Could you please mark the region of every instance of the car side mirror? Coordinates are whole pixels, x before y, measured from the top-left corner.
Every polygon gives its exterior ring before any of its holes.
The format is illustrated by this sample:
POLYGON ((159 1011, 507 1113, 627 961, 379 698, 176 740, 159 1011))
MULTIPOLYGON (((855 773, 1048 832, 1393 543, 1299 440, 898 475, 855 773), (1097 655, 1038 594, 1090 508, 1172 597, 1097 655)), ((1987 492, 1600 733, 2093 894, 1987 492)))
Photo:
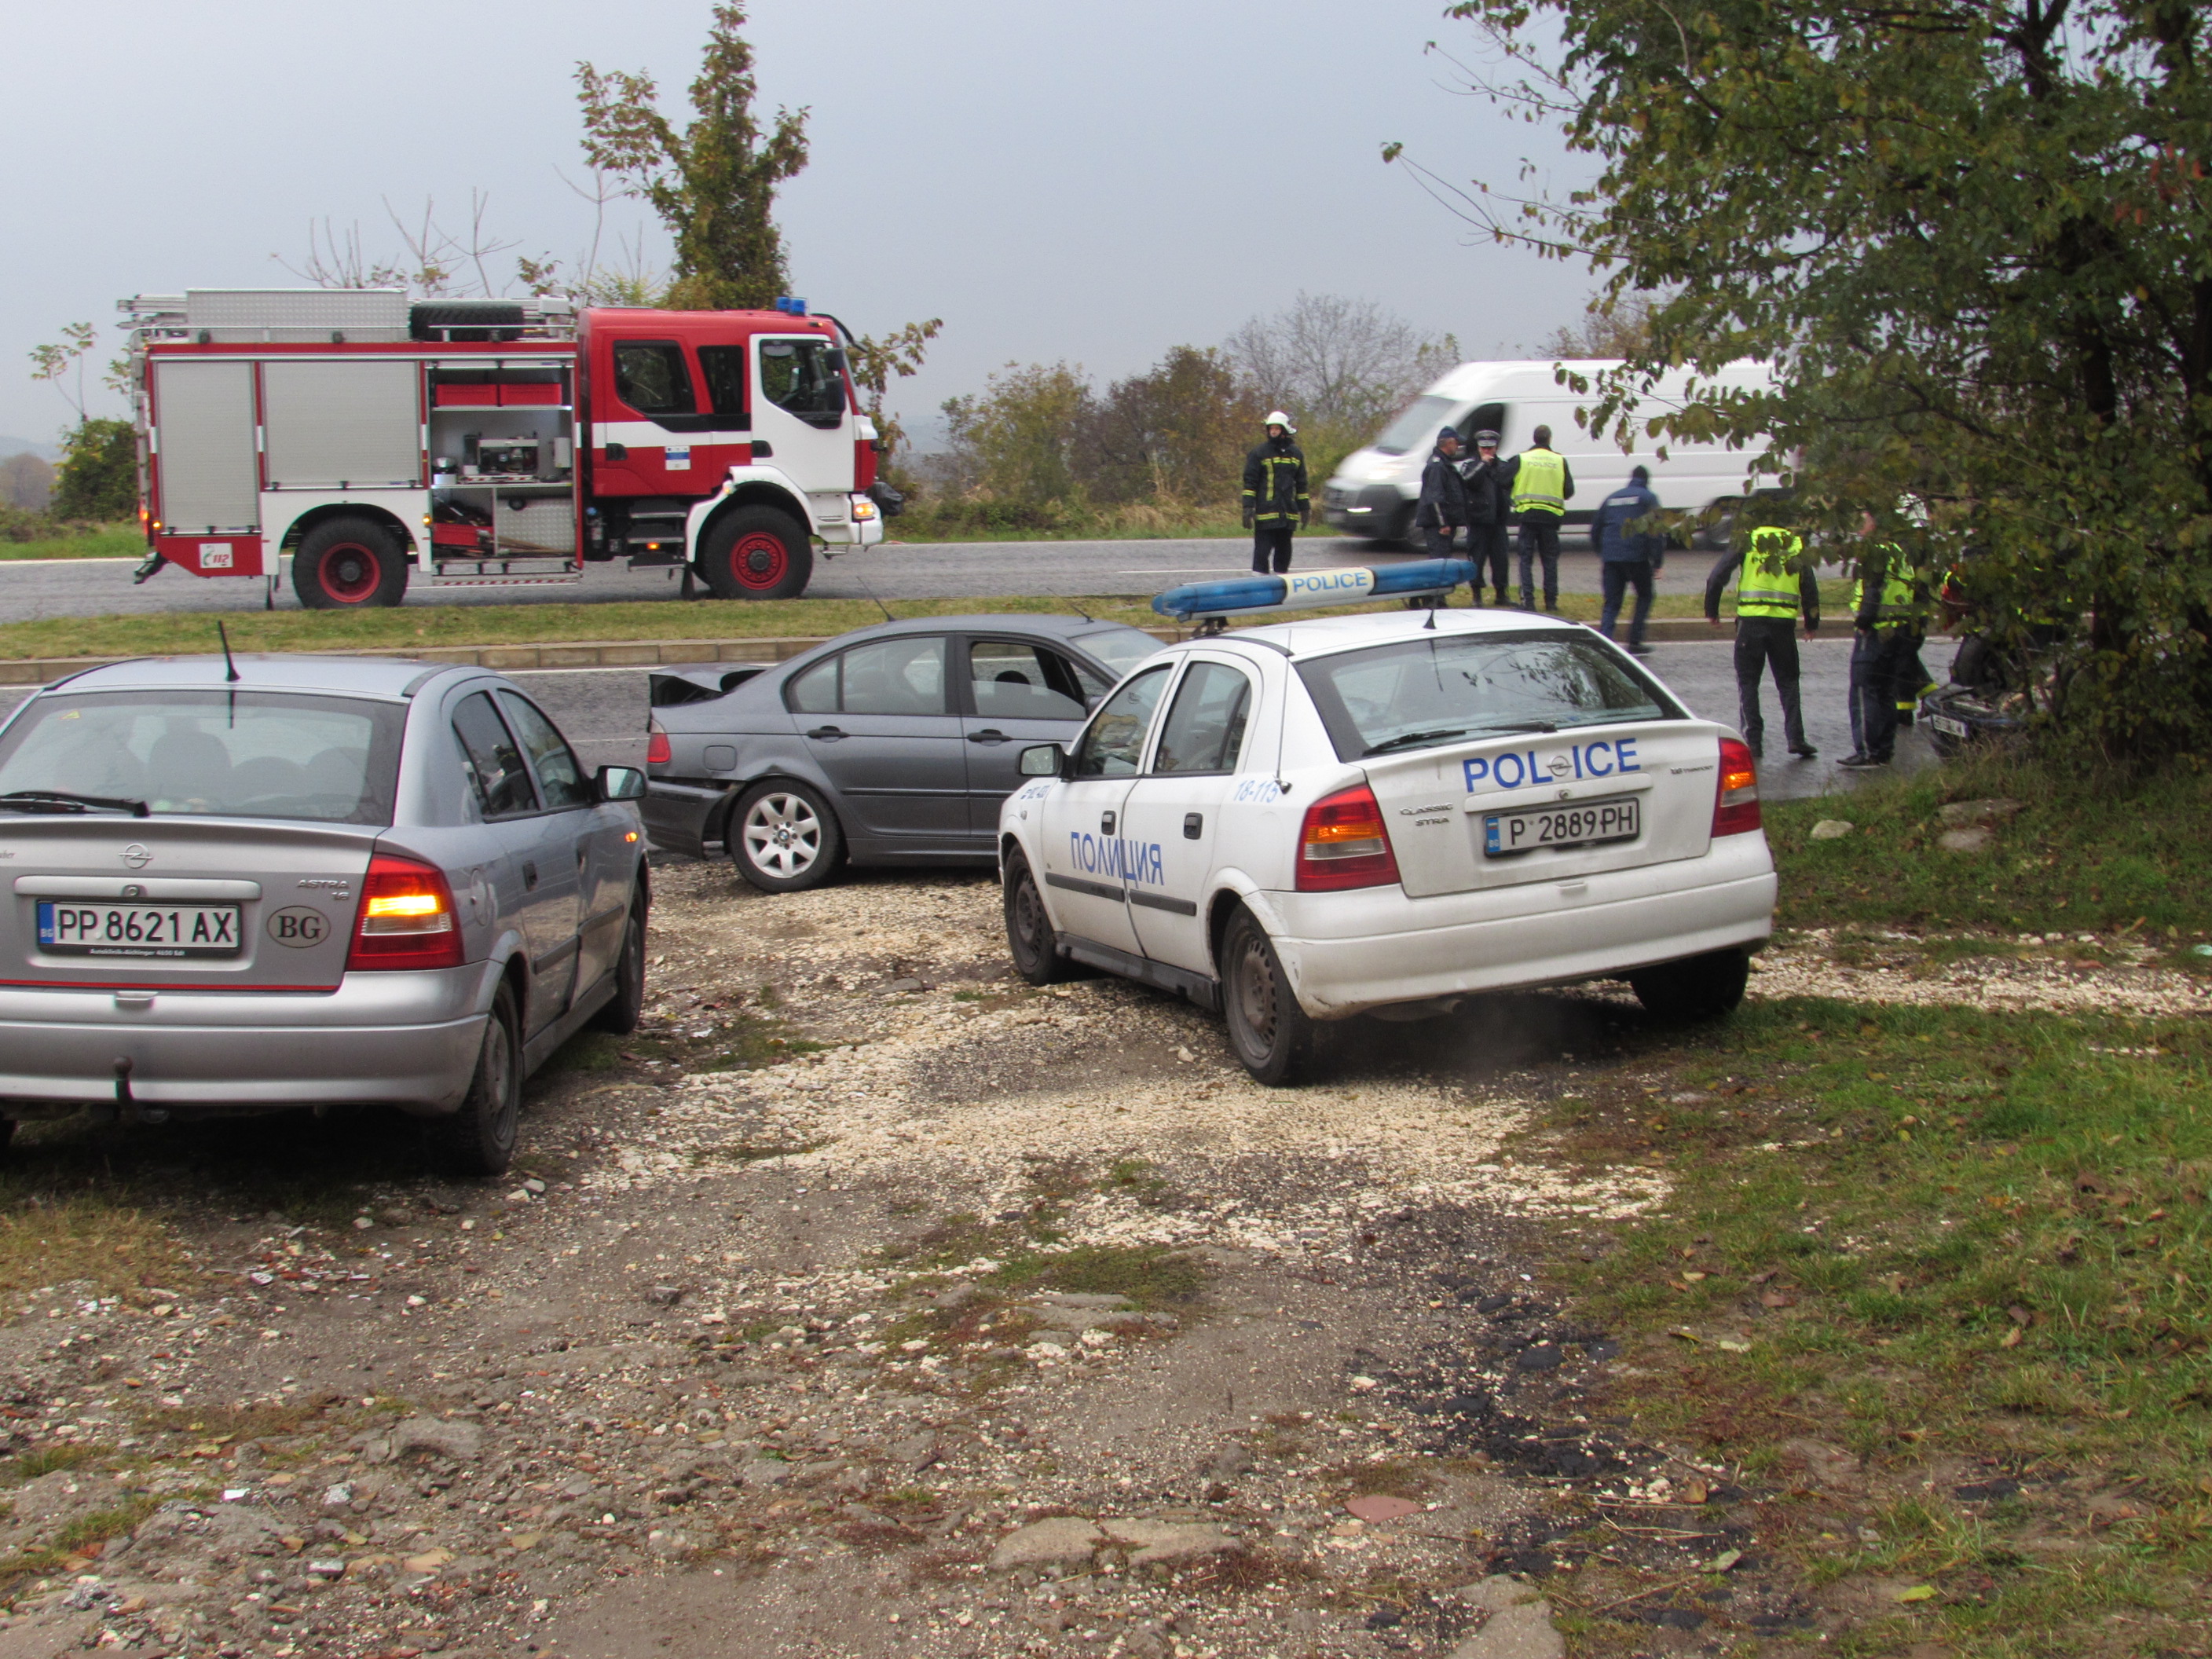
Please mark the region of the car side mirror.
POLYGON ((632 767, 609 765, 599 768, 594 779, 599 799, 603 802, 633 801, 645 799, 647 793, 647 776, 641 770, 632 767))
POLYGON ((1018 757, 1019 775, 1025 777, 1058 777, 1063 775, 1066 754, 1060 744, 1045 744, 1024 748, 1018 757))

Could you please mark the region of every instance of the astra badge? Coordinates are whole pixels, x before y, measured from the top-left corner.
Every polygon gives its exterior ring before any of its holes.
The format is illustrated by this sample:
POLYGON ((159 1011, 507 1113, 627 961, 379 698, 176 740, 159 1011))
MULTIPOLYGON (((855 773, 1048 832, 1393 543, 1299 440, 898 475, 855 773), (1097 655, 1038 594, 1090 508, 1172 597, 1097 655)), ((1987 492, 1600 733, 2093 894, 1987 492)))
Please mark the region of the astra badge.
POLYGON ((134 869, 143 867, 151 861, 154 856, 150 850, 142 844, 134 842, 125 847, 120 854, 123 861, 134 869))

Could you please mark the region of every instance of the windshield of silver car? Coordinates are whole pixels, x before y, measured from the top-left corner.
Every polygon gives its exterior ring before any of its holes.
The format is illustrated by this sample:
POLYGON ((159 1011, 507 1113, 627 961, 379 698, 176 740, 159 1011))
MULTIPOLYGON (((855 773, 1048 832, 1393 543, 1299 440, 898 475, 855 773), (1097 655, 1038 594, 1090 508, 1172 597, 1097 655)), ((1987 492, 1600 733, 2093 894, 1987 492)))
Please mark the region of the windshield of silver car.
POLYGON ((0 736, 0 805, 42 812, 100 810, 380 825, 391 823, 405 708, 401 705, 335 696, 265 691, 143 689, 34 698, 0 736))
POLYGON ((1298 665, 1340 759, 1346 761, 1507 733, 1547 732, 1626 720, 1683 718, 1683 712, 1655 682, 1583 629, 1570 633, 1476 636, 1437 632, 1395 643, 1312 659, 1298 665))

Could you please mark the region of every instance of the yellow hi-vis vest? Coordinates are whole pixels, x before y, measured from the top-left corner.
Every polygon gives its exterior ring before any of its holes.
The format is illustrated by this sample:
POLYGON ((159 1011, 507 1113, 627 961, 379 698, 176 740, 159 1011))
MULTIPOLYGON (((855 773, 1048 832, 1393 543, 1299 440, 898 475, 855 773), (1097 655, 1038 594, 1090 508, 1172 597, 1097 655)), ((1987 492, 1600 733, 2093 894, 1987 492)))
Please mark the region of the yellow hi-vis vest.
MULTIPOLYGON (((1920 622, 1918 598, 1911 569, 1902 550, 1893 544, 1886 544, 1879 550, 1887 556, 1884 577, 1877 605, 1875 626, 1879 629, 1905 627, 1920 622)), ((1853 580, 1850 602, 1854 617, 1859 612, 1863 600, 1863 566, 1860 575, 1853 580)))
POLYGON ((1735 612, 1737 617, 1797 618, 1801 607, 1799 573, 1791 563, 1802 553, 1802 540, 1794 533, 1773 526, 1753 530, 1739 574, 1735 612))
POLYGON ((1565 462, 1559 453, 1547 449, 1530 449, 1520 454, 1510 511, 1517 514, 1531 510, 1545 512, 1563 517, 1565 511, 1565 462))

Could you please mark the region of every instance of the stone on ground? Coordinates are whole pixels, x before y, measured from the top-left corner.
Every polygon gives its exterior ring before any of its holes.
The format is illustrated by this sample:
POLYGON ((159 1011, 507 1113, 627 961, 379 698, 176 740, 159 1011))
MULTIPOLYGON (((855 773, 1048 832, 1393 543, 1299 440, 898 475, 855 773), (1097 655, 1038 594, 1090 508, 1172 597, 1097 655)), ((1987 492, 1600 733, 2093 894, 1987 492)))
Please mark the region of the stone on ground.
POLYGON ((1026 1525, 1000 1540, 988 1561, 990 1571, 1003 1572, 1025 1568, 1088 1565, 1094 1550, 1104 1540, 1104 1535, 1094 1522, 1078 1516, 1054 1516, 1026 1525))
POLYGON ((1548 1602, 1528 1587, 1509 1577, 1492 1576, 1462 1592, 1471 1603, 1487 1611, 1488 1616, 1481 1628, 1452 1651, 1451 1659, 1565 1659, 1565 1648, 1563 1638, 1552 1624, 1548 1602))
POLYGON ((1217 1527, 1206 1524, 1139 1520, 1110 1519, 1101 1523, 1113 1542, 1134 1550, 1129 1559, 1133 1566, 1175 1564, 1241 1551, 1241 1543, 1217 1527))

